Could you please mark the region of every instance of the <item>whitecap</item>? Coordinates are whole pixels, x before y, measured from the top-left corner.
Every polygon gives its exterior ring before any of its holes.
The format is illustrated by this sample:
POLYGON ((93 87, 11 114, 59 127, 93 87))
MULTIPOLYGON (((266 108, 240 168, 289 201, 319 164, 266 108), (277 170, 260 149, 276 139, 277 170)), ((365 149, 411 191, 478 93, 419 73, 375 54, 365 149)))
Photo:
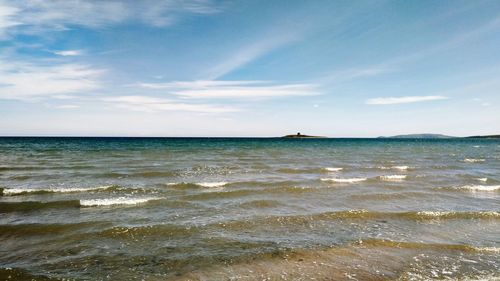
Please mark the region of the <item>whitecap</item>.
POLYGON ((323 178, 320 180, 325 181, 330 181, 340 183, 355 183, 365 181, 368 179, 366 178, 323 178))
POLYGON ((93 199, 80 200, 80 205, 88 207, 93 206, 102 206, 123 205, 134 205, 138 204, 145 203, 152 200, 158 200, 159 198, 152 197, 146 198, 137 198, 123 197, 120 197, 116 198, 93 199))
POLYGON ((417 212, 417 215, 424 217, 440 217, 450 215, 454 213, 455 212, 445 211, 419 211, 421 212, 417 212))
POLYGON ((409 166, 407 166, 401 165, 403 166, 392 166, 393 169, 402 170, 408 170, 409 168, 409 166))
POLYGON ((324 170, 331 172, 337 172, 343 170, 343 168, 331 167, 325 167, 324 170))
POLYGON ((379 177, 381 180, 388 181, 400 181, 406 179, 407 175, 383 175, 379 177))
POLYGON ((113 186, 109 185, 107 186, 85 187, 77 187, 55 188, 45 188, 41 189, 25 188, 4 188, 3 190, 3 194, 6 195, 14 195, 28 193, 42 192, 55 193, 65 193, 82 192, 100 190, 107 189, 113 186))
POLYGON ((221 187, 226 185, 227 184, 229 183, 225 182, 202 182, 200 183, 195 183, 198 185, 204 187, 210 188, 217 187, 221 187))
POLYGON ((467 158, 463 160, 464 162, 469 163, 474 163, 483 162, 486 160, 484 159, 479 159, 467 158))
POLYGON ((488 180, 488 178, 477 178, 476 180, 480 181, 481 182, 487 182, 488 180))

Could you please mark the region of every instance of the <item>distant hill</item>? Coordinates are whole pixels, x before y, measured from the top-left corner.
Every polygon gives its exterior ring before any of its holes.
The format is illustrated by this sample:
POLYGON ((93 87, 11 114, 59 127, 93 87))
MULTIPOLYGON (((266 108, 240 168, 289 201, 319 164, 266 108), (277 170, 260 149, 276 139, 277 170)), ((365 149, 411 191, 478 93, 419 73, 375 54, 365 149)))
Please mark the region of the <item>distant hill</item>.
POLYGON ((466 138, 500 138, 500 135, 486 135, 482 136, 470 136, 466 138))
POLYGON ((455 138, 454 136, 450 136, 439 134, 409 134, 405 135, 400 135, 385 137, 378 137, 381 138, 397 138, 401 139, 405 138, 420 139, 442 139, 455 138))

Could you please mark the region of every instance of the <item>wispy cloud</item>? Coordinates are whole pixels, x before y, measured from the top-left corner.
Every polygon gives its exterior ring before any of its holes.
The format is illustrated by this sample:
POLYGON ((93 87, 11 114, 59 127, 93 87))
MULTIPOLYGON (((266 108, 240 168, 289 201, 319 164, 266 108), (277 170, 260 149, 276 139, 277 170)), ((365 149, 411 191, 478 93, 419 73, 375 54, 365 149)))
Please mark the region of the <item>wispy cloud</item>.
POLYGON ((402 97, 384 97, 374 98, 366 100, 366 104, 373 105, 382 105, 403 104, 420 102, 429 101, 442 100, 447 99, 447 97, 441 96, 406 96, 402 97))
POLYGON ((73 64, 51 65, 38 64, 10 61, 7 63, 4 61, 0 61, 0 99, 8 99, 27 100, 45 97, 55 97, 66 94, 83 93, 97 89, 101 86, 100 82, 100 78, 104 71, 100 69, 95 69, 87 65, 73 64))
POLYGON ((56 108, 61 109, 73 109, 78 108, 81 106, 70 104, 66 104, 64 105, 60 105, 56 106, 56 108))
POLYGON ((11 6, 6 5, 4 2, 0 2, 0 39, 2 39, 5 35, 6 37, 6 30, 10 28, 20 24, 20 22, 16 20, 16 16, 19 11, 20 10, 16 8, 11 6))
POLYGON ((54 51, 53 53, 60 56, 78 56, 83 54, 83 51, 81 50, 62 50, 58 51, 54 51))
POLYGON ((167 99, 145 96, 136 95, 134 96, 123 96, 102 98, 102 101, 109 103, 113 106, 118 108, 135 111, 146 112, 173 111, 183 111, 205 113, 227 113, 241 111, 237 108, 228 106, 221 106, 209 104, 192 104, 179 102, 167 99))
POLYGON ((159 27, 163 27, 173 24, 186 14, 211 14, 219 12, 221 8, 215 3, 211 1, 190 0, 182 1, 176 0, 154 1, 131 1, 117 0, 109 1, 87 0, 20 0, 18 1, 0 1, 0 36, 9 32, 15 32, 31 30, 64 30, 76 26, 95 28, 103 27, 128 21, 138 22, 159 27))
POLYGON ((267 36, 263 39, 249 44, 237 50, 235 53, 231 54, 221 62, 208 70, 202 75, 207 79, 217 79, 269 53, 293 42, 299 40, 300 36, 298 34, 291 32, 281 34, 274 34, 270 36, 267 36))
POLYGON ((320 94, 315 84, 277 84, 266 81, 231 81, 209 80, 196 80, 194 81, 179 81, 167 83, 140 83, 135 85, 143 88, 159 90, 163 89, 169 93, 183 98, 198 99, 265 99, 278 97, 299 96, 308 96, 320 94))
POLYGON ((335 71, 317 79, 318 82, 327 85, 362 78, 377 76, 401 70, 403 65, 426 59, 428 57, 447 50, 455 48, 486 34, 493 32, 498 32, 500 28, 500 16, 498 16, 478 26, 454 35, 449 38, 428 47, 393 57, 379 63, 368 65, 349 68, 335 71))

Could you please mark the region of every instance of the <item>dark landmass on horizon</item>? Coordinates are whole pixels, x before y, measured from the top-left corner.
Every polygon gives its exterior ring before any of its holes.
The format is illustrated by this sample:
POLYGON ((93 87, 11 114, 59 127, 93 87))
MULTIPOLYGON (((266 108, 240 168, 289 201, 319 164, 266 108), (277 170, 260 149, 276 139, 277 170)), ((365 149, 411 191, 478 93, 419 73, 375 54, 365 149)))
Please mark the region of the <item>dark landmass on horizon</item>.
POLYGON ((484 138, 488 139, 493 138, 500 138, 500 135, 484 135, 480 136, 470 136, 466 138, 484 138))
POLYGON ((386 136, 381 136, 377 138, 409 138, 416 139, 414 138, 423 139, 439 139, 456 138, 458 138, 454 136, 450 136, 441 134, 430 134, 427 133, 423 134, 408 134, 404 135, 386 136))

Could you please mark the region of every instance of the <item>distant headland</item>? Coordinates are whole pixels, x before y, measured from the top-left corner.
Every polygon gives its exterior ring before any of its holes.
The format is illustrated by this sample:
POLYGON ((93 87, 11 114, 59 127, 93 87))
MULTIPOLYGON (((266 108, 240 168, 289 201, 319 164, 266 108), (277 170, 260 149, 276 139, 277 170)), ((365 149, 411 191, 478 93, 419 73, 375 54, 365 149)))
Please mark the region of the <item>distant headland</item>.
MULTIPOLYGON (((388 136, 390 137, 382 136, 378 138, 393 138, 406 139, 404 138, 413 139, 442 139, 461 138, 459 137, 451 136, 440 134, 405 134, 407 135, 402 135, 388 136)), ((500 135, 484 135, 480 136, 468 136, 464 138, 483 138, 487 139, 494 138, 500 138, 500 135)))
POLYGON ((323 136, 317 136, 307 135, 301 134, 299 131, 299 133, 292 135, 286 135, 281 138, 326 138, 323 136))
POLYGON ((378 137, 381 138, 402 138, 421 139, 440 139, 457 138, 453 136, 451 136, 440 134, 429 134, 425 133, 427 134, 409 134, 403 135, 387 136, 389 137, 384 136, 378 137))

